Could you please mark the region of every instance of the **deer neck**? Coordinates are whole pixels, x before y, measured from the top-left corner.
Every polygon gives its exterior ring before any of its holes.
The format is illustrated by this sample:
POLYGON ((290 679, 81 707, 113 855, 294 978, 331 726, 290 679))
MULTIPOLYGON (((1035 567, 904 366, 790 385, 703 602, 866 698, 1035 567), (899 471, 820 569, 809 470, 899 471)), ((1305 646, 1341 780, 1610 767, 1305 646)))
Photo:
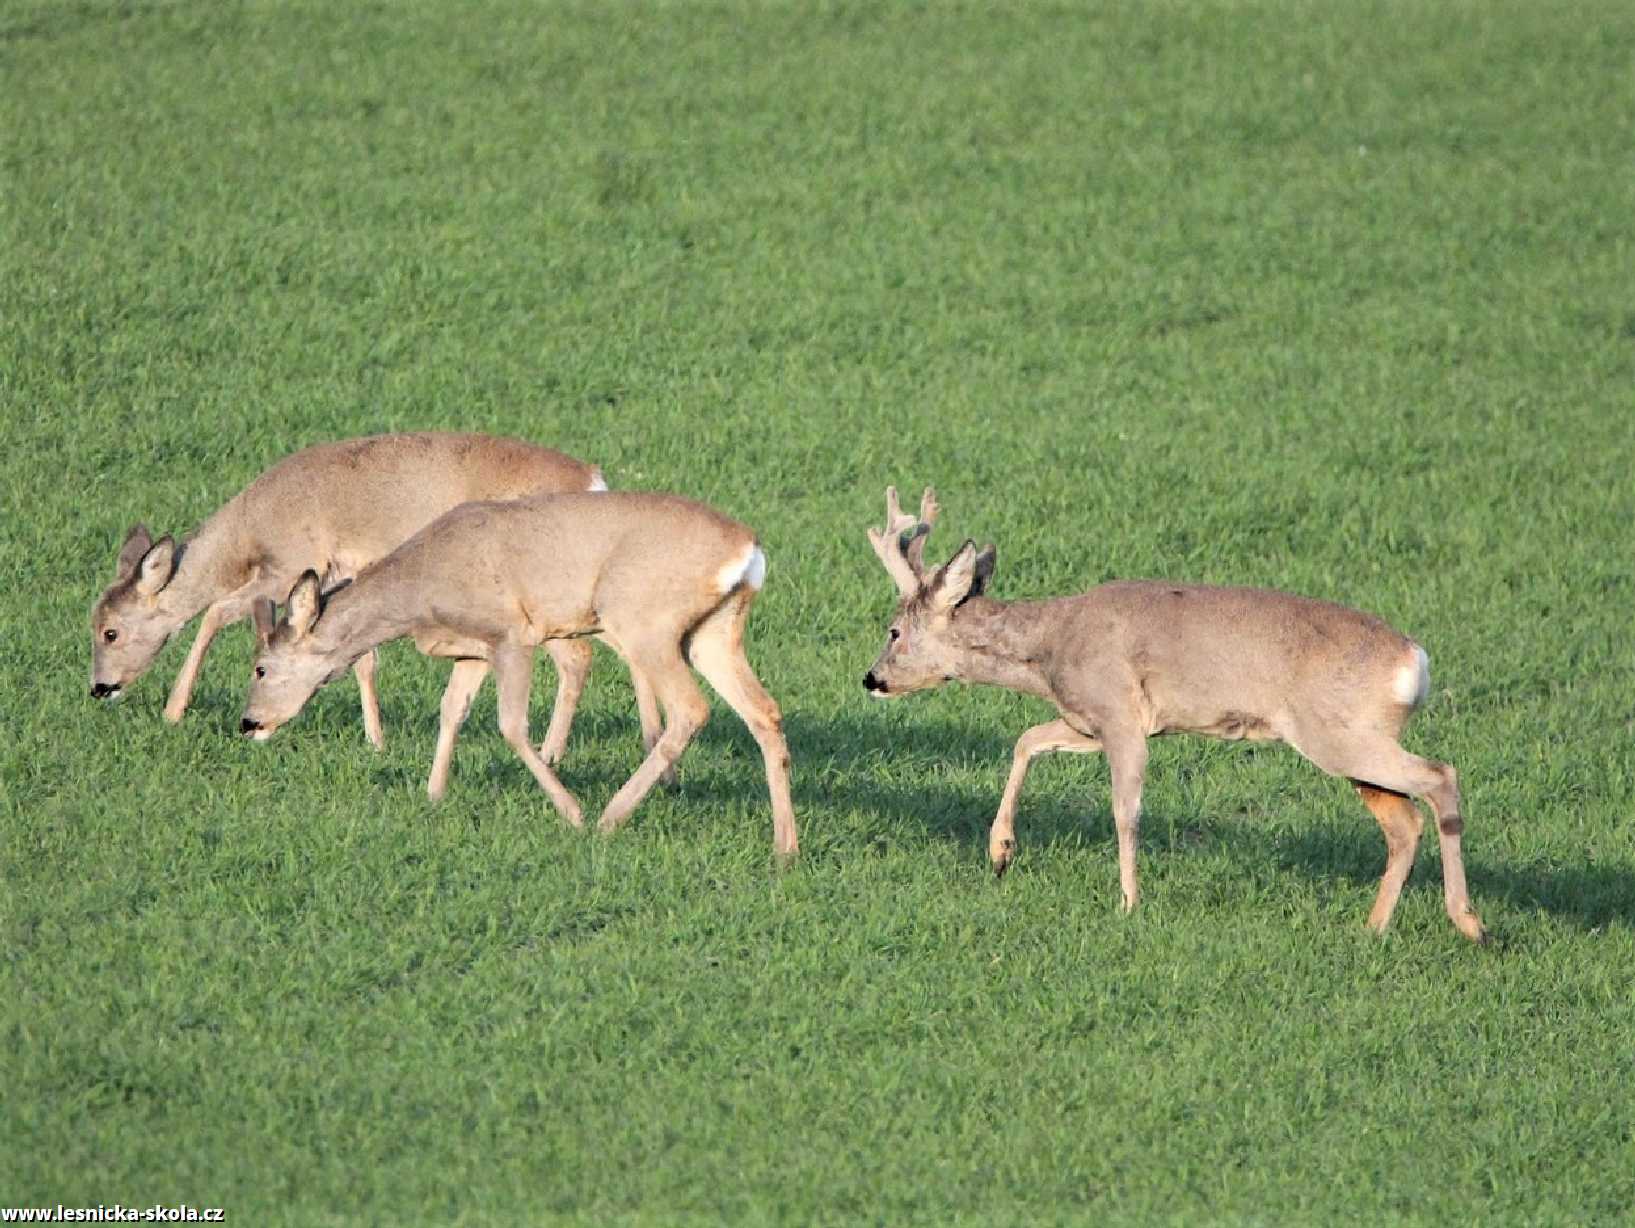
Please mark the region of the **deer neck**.
POLYGON ((387 575, 371 576, 368 584, 349 583, 329 595, 313 633, 315 650, 332 659, 340 667, 345 667, 381 644, 411 633, 419 622, 413 593, 404 591, 387 575))
POLYGON ((180 624, 184 624, 210 605, 245 584, 251 577, 244 550, 239 547, 227 507, 204 522, 194 533, 179 543, 172 577, 158 595, 159 608, 180 624))
POLYGON ((1047 674, 1051 636, 1045 602, 1002 602, 979 596, 968 599, 951 621, 954 642, 960 652, 960 677, 970 683, 998 686, 1050 700, 1052 693, 1047 674))

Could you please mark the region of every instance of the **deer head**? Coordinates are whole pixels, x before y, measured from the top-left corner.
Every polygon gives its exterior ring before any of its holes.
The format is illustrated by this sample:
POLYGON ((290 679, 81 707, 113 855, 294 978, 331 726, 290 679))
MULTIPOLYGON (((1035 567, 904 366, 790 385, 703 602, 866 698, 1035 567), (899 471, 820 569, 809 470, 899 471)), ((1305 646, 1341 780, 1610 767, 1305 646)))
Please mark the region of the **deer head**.
POLYGON ((317 689, 341 674, 349 663, 343 660, 337 665, 334 656, 316 643, 313 632, 322 615, 324 603, 317 574, 309 569, 297 580, 288 597, 283 618, 276 618, 272 602, 262 597, 252 606, 252 618, 260 645, 240 727, 241 733, 258 741, 266 741, 282 725, 298 714, 317 689))
POLYGON ((996 557, 993 545, 980 549, 969 539, 942 568, 928 575, 921 561, 926 540, 940 509, 932 488, 925 489, 918 517, 901 512, 895 487, 887 488, 887 519, 884 529, 869 528, 868 535, 873 548, 896 585, 900 598, 884 649, 862 681, 866 690, 879 699, 934 687, 961 675, 960 663, 968 650, 959 643, 954 625, 961 608, 968 599, 981 593, 992 574, 996 557))
POLYGON ((175 541, 167 534, 155 542, 144 525, 132 527, 117 557, 114 581, 101 595, 92 611, 93 660, 91 696, 110 700, 144 673, 182 623, 160 599, 174 575, 178 554, 175 541))

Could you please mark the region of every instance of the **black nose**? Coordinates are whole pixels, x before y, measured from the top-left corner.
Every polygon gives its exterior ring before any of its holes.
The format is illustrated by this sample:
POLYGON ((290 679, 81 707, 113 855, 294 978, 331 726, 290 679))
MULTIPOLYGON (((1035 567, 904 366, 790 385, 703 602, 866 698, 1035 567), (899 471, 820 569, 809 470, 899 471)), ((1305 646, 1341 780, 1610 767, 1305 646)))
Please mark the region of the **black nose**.
POLYGON ((247 717, 240 720, 240 730, 241 734, 247 734, 261 729, 260 723, 247 717))
POLYGON ((107 698, 117 693, 120 688, 119 684, 111 684, 98 682, 93 684, 90 690, 91 697, 99 699, 107 698))
POLYGON ((871 671, 864 676, 863 683, 866 690, 873 692, 877 691, 883 692, 887 689, 885 683, 879 679, 871 671))

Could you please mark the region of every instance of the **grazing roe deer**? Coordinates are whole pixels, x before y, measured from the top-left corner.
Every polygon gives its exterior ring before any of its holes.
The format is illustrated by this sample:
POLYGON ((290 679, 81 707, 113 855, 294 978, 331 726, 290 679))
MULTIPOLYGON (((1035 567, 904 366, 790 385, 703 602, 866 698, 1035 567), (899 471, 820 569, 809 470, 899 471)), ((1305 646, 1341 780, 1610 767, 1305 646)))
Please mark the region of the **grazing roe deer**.
POLYGON ((274 623, 271 602, 257 602, 255 616, 262 642, 240 731, 261 741, 298 713, 316 689, 384 641, 410 635, 423 653, 454 658, 454 669, 442 702, 440 732, 428 792, 436 799, 445 789, 454 743, 475 692, 491 667, 497 685, 500 730, 568 823, 582 825, 581 807, 527 740, 529 688, 534 646, 561 638, 599 634, 651 685, 664 712, 664 733, 601 814, 601 831, 616 829, 671 768, 709 715, 709 706, 687 666, 693 665, 745 722, 761 749, 773 812, 775 852, 793 855, 798 846, 779 707, 759 682, 744 653, 743 636, 750 607, 765 578, 765 557, 751 529, 703 505, 674 495, 618 492, 465 504, 444 515, 343 587, 324 597, 316 573, 305 573, 290 592, 284 620, 274 623))
MULTIPOLYGON (((144 673, 167 641, 203 609, 204 618, 163 712, 174 723, 184 715, 205 653, 221 628, 248 615, 257 598, 282 598, 302 573, 311 569, 331 585, 344 581, 453 507, 468 501, 608 489, 598 468, 551 449, 495 435, 426 433, 366 437, 312 446, 277 462, 204 522, 182 545, 167 535, 155 542, 142 524, 132 529, 117 558, 115 580, 93 607, 92 697, 113 698, 144 673)), ((556 703, 541 753, 553 762, 561 756, 592 659, 589 641, 555 641, 549 646, 560 677, 556 703)), ((355 662, 366 734, 376 749, 383 745, 372 652, 355 662)), ((658 713, 643 678, 633 678, 647 745, 658 737, 658 713)))
POLYGON ((939 506, 928 487, 918 517, 903 514, 890 487, 885 528, 867 534, 901 596, 884 651, 862 681, 876 698, 901 695, 957 679, 1018 690, 1051 701, 1062 715, 1021 735, 988 844, 995 874, 1003 874, 1015 851, 1013 823, 1019 794, 1032 759, 1047 752, 1105 752, 1109 763, 1124 909, 1137 905, 1137 837, 1148 737, 1171 732, 1285 741, 1327 773, 1349 778, 1384 831, 1388 859, 1368 924, 1379 932, 1387 927, 1415 856, 1423 821, 1410 798, 1424 798, 1436 817, 1441 847, 1446 911, 1462 935, 1481 942, 1485 931, 1469 903, 1461 854, 1462 817, 1455 769, 1414 755, 1398 745, 1400 731, 1429 691, 1428 657, 1421 647, 1371 614, 1277 591, 1140 581, 1113 581, 1076 597, 1003 603, 983 595, 994 568, 995 551, 968 540, 940 570, 928 574, 920 559, 939 506))

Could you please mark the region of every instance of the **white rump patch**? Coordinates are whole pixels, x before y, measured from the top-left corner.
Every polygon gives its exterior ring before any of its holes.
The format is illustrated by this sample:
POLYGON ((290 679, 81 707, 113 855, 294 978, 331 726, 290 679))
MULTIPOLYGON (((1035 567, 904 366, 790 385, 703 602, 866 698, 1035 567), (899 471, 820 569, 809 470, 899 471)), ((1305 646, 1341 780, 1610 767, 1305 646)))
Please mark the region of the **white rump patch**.
POLYGON ((751 589, 759 590, 764 582, 766 567, 765 555, 758 544, 751 543, 742 556, 724 566, 718 574, 717 581, 719 592, 723 595, 732 592, 740 583, 747 584, 751 589))
POLYGON ((1428 694, 1430 681, 1428 655, 1420 645, 1413 644, 1411 659, 1400 667, 1393 680, 1393 696, 1402 704, 1417 707, 1423 702, 1428 694))
POLYGON ((601 493, 610 490, 602 472, 599 468, 594 468, 590 482, 587 488, 587 493, 601 493))

